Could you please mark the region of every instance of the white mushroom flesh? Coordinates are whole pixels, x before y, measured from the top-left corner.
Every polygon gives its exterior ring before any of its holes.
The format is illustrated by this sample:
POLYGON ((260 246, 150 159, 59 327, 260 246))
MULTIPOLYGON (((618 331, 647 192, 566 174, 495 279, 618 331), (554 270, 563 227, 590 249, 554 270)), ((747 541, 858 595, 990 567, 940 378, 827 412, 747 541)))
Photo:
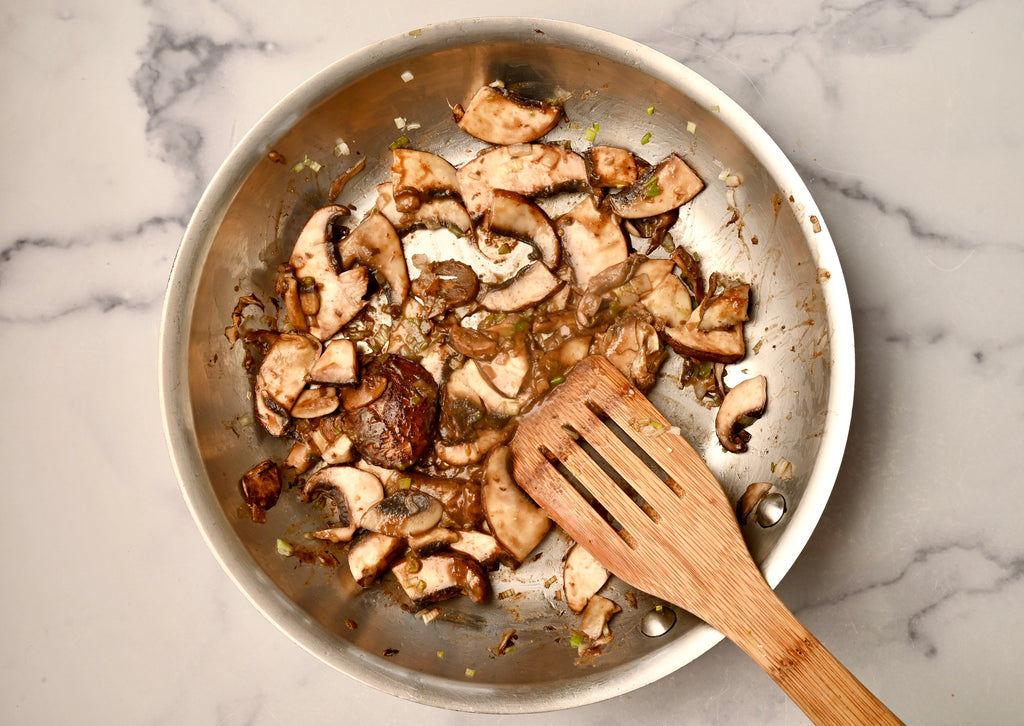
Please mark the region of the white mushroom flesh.
POLYGON ((562 116, 562 108, 557 105, 525 98, 500 87, 486 85, 479 88, 465 107, 457 121, 460 128, 467 133, 490 144, 512 144, 532 142, 545 135, 557 125, 562 116))

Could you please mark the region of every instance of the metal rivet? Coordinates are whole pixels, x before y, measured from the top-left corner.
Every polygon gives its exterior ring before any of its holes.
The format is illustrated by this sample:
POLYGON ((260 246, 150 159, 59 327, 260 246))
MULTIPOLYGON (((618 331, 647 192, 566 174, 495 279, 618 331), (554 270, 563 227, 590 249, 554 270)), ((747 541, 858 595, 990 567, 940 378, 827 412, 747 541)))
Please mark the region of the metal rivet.
POLYGON ((641 624, 641 630, 643 634, 649 637, 658 637, 663 635, 669 631, 674 625, 676 621, 676 614, 672 609, 665 607, 661 607, 650 610, 643 618, 641 624))
POLYGON ((757 506, 755 518, 758 524, 763 527, 771 527, 778 523, 786 512, 787 508, 786 500, 783 495, 777 492, 772 492, 765 495, 760 501, 757 506))

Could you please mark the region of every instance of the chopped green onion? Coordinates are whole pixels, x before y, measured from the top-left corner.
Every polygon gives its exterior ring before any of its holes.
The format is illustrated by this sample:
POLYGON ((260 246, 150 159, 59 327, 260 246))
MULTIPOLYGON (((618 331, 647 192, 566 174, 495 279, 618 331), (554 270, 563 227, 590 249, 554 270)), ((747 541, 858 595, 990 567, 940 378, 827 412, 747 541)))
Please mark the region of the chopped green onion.
POLYGON ((577 648, 582 645, 585 641, 585 637, 578 633, 574 633, 571 637, 569 642, 572 647, 577 648))
POLYGON ((561 427, 564 433, 574 440, 578 440, 580 436, 578 432, 566 425, 564 425, 561 427))
POLYGON ((715 113, 720 113, 721 111, 720 106, 718 105, 713 105, 710 110, 715 113))
POLYGON ((513 325, 515 332, 524 332, 530 328, 530 322, 527 320, 519 320, 513 325))
POLYGON ((649 115, 653 115, 655 111, 655 107, 653 105, 647 108, 647 114, 649 115))
POLYGON ((346 142, 340 139, 339 139, 336 144, 334 148, 334 157, 346 156, 350 154, 350 149, 346 142))
POLYGON ((293 555, 294 550, 293 546, 288 542, 279 538, 276 541, 276 548, 279 555, 286 557, 293 555))
POLYGON ((565 376, 559 375, 554 377, 549 380, 550 385, 554 386, 563 383, 565 380, 565 376))
POLYGON ((663 191, 659 184, 658 177, 654 176, 645 184, 645 196, 649 199, 659 196, 663 191))
POLYGON ((584 136, 585 140, 589 142, 593 142, 596 138, 596 136, 600 129, 599 124, 595 122, 586 130, 584 136))
POLYGON ((642 138, 640 144, 645 145, 649 143, 652 137, 652 133, 648 131, 642 138))
POLYGON ((695 122, 689 120, 686 125, 686 130, 691 134, 695 134, 697 126, 695 122))
POLYGON ((398 480, 399 489, 409 489, 411 486, 411 477, 403 477, 398 480))
MULTIPOLYGON (((422 568, 421 561, 411 552, 405 557, 408 565, 408 571, 411 573, 418 573, 422 568)), ((419 589, 423 589, 426 587, 426 583, 421 580, 417 585, 419 589)))
POLYGON ((443 659, 445 654, 443 650, 439 650, 435 653, 439 659, 443 659))
POLYGON ((393 150, 405 147, 411 142, 408 136, 403 135, 397 139, 389 145, 389 149, 393 150))
POLYGON ((421 29, 415 29, 408 32, 408 35, 412 37, 418 37, 422 34, 423 30, 421 29))
POLYGON ((298 173, 302 171, 306 168, 310 168, 314 173, 318 173, 322 169, 322 165, 318 162, 309 158, 307 154, 304 159, 292 168, 293 173, 298 173))
POLYGON ((498 253, 502 255, 506 255, 510 253, 511 249, 508 244, 504 244, 499 248, 498 253))
POLYGON ((470 668, 466 668, 465 671, 465 675, 470 678, 474 677, 476 673, 475 669, 470 668))

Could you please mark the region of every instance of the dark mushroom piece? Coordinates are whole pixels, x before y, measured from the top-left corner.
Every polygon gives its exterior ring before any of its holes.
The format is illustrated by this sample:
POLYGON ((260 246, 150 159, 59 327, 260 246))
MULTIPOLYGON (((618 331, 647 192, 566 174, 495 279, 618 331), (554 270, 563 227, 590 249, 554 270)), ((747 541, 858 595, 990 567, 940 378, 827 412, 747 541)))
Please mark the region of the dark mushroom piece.
POLYGON ((371 473, 349 466, 328 466, 319 470, 308 479, 302 489, 302 495, 305 501, 314 501, 321 498, 331 527, 312 533, 314 537, 334 542, 347 542, 353 537, 366 511, 382 499, 384 495, 383 487, 379 479, 371 473))
POLYGON ((444 600, 463 594, 467 595, 474 603, 481 604, 487 601, 490 595, 490 585, 487 575, 479 564, 471 558, 461 553, 442 553, 422 558, 406 558, 398 562, 392 567, 392 571, 406 595, 416 604, 422 604, 444 600))
POLYGON ((377 186, 378 195, 375 207, 392 223, 397 233, 402 234, 417 228, 437 229, 443 227, 451 230, 460 236, 471 234, 473 229, 471 220, 463 205, 456 198, 442 197, 422 200, 416 208, 410 211, 399 211, 392 190, 392 184, 388 182, 377 186))
POLYGON ((681 157, 672 153, 669 157, 642 173, 632 185, 623 191, 608 198, 612 211, 624 219, 636 219, 647 218, 665 213, 691 200, 703 187, 703 182, 681 157))
POLYGON ((419 460, 432 444, 437 423, 438 403, 438 388, 433 378, 419 363, 397 355, 387 355, 376 360, 367 368, 364 380, 374 377, 384 380, 384 388, 376 398, 367 404, 346 412, 340 422, 343 431, 350 436, 356 448, 364 459, 375 465, 396 469, 405 469, 419 460))
POLYGON ((256 377, 254 389, 257 417, 268 432, 276 437, 282 435, 290 421, 290 411, 305 387, 309 371, 319 356, 321 348, 320 343, 314 338, 306 334, 284 333, 277 337, 261 364, 256 377))
POLYGON ((341 264, 346 268, 357 262, 370 268, 386 283, 388 301, 393 308, 400 308, 408 295, 410 286, 408 271, 401 242, 396 230, 384 215, 379 212, 373 212, 355 227, 340 243, 341 264))
POLYGON ((421 491, 410 489, 402 489, 379 501, 364 513, 359 526, 369 530, 395 537, 407 537, 422 534, 432 529, 440 522, 443 512, 442 504, 435 498, 421 491))
POLYGON ((467 133, 490 144, 502 145, 532 142, 550 132, 563 116, 563 109, 559 105, 527 98, 498 85, 485 85, 478 90, 464 108, 460 104, 453 109, 453 116, 459 127, 467 133))
POLYGON ((252 520, 257 523, 264 523, 266 519, 266 510, 273 507, 278 500, 281 490, 281 481, 279 469, 273 460, 264 460, 242 476, 241 484, 244 497, 250 509, 252 520))
POLYGON ((751 437, 749 432, 744 429, 751 419, 759 418, 764 412, 767 400, 767 383, 763 374, 743 381, 728 392, 718 410, 715 424, 717 436, 721 444, 728 452, 739 453, 747 450, 747 444, 751 437))
POLYGON ((477 231, 485 235, 493 233, 525 242, 533 247, 535 251, 534 257, 539 259, 551 270, 556 269, 561 262, 561 246, 557 231, 547 214, 535 203, 523 195, 507 190, 498 189, 493 192, 490 204, 477 231))
POLYGON ((459 190, 455 167, 443 157, 424 151, 406 148, 395 148, 393 152, 391 171, 392 192, 396 208, 399 212, 413 212, 424 202, 437 198, 459 198, 459 190))

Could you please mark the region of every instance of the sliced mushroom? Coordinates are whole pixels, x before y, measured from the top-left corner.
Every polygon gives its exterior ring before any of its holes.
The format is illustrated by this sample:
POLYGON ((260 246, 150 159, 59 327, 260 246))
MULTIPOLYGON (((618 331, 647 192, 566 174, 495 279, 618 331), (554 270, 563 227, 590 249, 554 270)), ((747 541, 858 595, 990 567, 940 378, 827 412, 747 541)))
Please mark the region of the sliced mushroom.
POLYGON ((522 563, 538 545, 550 529, 551 523, 546 513, 536 505, 514 480, 511 473, 511 451, 506 445, 492 450, 487 459, 481 493, 484 513, 491 532, 518 563, 522 563))
POLYGON ((498 189, 493 192, 490 205, 482 220, 479 230, 486 234, 494 233, 525 242, 533 246, 539 259, 551 270, 556 269, 561 262, 561 246, 558 235, 552 222, 545 212, 535 203, 523 195, 508 190, 498 189))
POLYGON ((705 332, 730 328, 735 325, 749 320, 748 308, 750 285, 730 280, 714 272, 709 281, 709 292, 700 305, 700 318, 698 329, 705 332))
POLYGON ((587 195, 573 209, 556 219, 556 226, 561 236, 564 250, 573 273, 574 287, 581 292, 587 290, 592 278, 607 268, 625 261, 629 255, 629 245, 617 218, 600 209, 593 197, 587 195))
POLYGON ((456 351, 468 357, 486 360, 495 356, 498 351, 498 346, 496 341, 485 333, 475 329, 456 325, 449 330, 448 338, 451 345, 456 351))
POLYGON ((463 262, 449 259, 417 265, 421 273, 412 283, 412 293, 426 305, 425 316, 429 318, 437 317, 448 311, 471 302, 476 296, 479 290, 479 280, 473 268, 463 262))
POLYGON ((313 533, 314 537, 334 542, 347 542, 353 537, 365 512, 383 498, 384 490, 380 480, 372 474, 350 466, 326 466, 310 476, 303 487, 302 494, 305 501, 313 501, 322 497, 325 511, 330 521, 331 527, 313 533))
POLYGON ((354 538, 349 548, 347 558, 349 570, 357 584, 364 588, 370 585, 389 568, 392 562, 398 557, 405 547, 405 541, 399 537, 394 537, 370 531, 362 531, 354 538))
POLYGON ((367 377, 374 376, 384 379, 386 383, 384 391, 371 403, 346 413, 341 422, 342 428, 352 439, 361 456, 376 465, 398 469, 405 469, 420 459, 430 446, 436 429, 438 404, 438 388, 430 374, 417 362, 395 355, 387 355, 375 361, 367 369, 367 377))
POLYGON ((343 408, 347 411, 352 411, 370 404, 382 395, 387 387, 387 380, 384 376, 374 373, 369 373, 361 377, 358 386, 342 388, 340 392, 340 398, 343 408))
POLYGON ((444 509, 439 501, 424 492, 411 489, 402 489, 384 498, 366 511, 360 522, 360 526, 369 530, 396 537, 406 537, 422 534, 435 527, 440 521, 444 509))
POLYGON ((737 504, 737 515, 738 519, 741 524, 746 524, 750 516, 755 510, 760 502, 771 489, 773 484, 766 482, 756 482, 749 485, 744 492, 737 504))
POLYGON ((458 169, 458 181, 466 209, 472 218, 480 218, 489 204, 492 191, 498 189, 510 191, 529 196, 544 196, 568 189, 589 189, 585 162, 579 154, 555 144, 524 144, 512 146, 500 146, 487 149, 458 169))
POLYGON ((497 428, 479 428, 474 431, 471 437, 449 444, 438 442, 435 446, 435 452, 439 460, 452 466, 466 466, 479 463, 496 447, 506 443, 512 436, 512 427, 497 428))
POLYGON ((585 159, 588 163, 591 184, 596 188, 619 188, 628 187, 636 181, 638 174, 638 167, 634 156, 629 150, 607 146, 594 146, 584 153, 585 159))
POLYGON ((455 122, 467 133, 490 144, 507 144, 528 143, 540 138, 553 129, 563 116, 562 106, 527 98, 499 86, 485 85, 478 90, 465 107, 457 106, 454 111, 455 122))
POLYGON ((507 281, 490 287, 478 298, 479 302, 485 309, 496 312, 515 312, 531 307, 541 302, 556 292, 563 284, 542 262, 538 261, 529 264, 507 281))
POLYGON ((482 360, 477 362, 480 371, 486 380, 506 398, 515 399, 519 393, 530 369, 530 358, 525 338, 521 336, 514 336, 505 347, 489 360, 482 360))
POLYGON ((585 609, 589 600, 602 588, 609 578, 609 572, 597 560, 591 553, 576 543, 567 555, 563 570, 563 581, 567 605, 575 612, 580 613, 585 609))
POLYGON ((622 192, 609 196, 609 202, 613 211, 624 219, 633 219, 646 218, 667 212, 691 200, 703 187, 703 183, 693 170, 677 154, 672 154, 663 161, 641 174, 633 184, 622 192))
POLYGON ((309 470, 317 457, 317 451, 308 441, 296 441, 292 446, 288 454, 283 463, 284 466, 293 469, 298 474, 302 474, 309 470))
POLYGON ((410 281, 401 241, 395 229, 385 216, 379 212, 372 212, 343 239, 340 248, 341 260, 344 267, 349 268, 355 261, 370 268, 386 283, 389 303, 394 307, 400 308, 409 293, 410 281))
POLYGON ((320 387, 318 388, 307 388, 299 395, 291 409, 291 417, 299 419, 312 419, 328 415, 334 412, 339 406, 339 400, 335 387, 320 387))
POLYGON ((290 420, 290 412, 297 399, 305 387, 310 369, 319 355, 321 347, 318 341, 306 334, 284 333, 277 337, 261 364, 256 377, 254 389, 257 417, 269 433, 275 436, 282 435, 290 420))
POLYGON ((661 334, 666 343, 679 353, 704 361, 732 363, 742 359, 745 353, 745 344, 743 334, 743 324, 739 323, 729 328, 721 330, 701 331, 699 327, 699 309, 693 311, 685 324, 681 326, 666 326, 661 330, 661 334))
POLYGON ((582 615, 580 625, 580 631, 593 641, 601 640, 611 616, 621 611, 620 607, 613 601, 600 595, 594 595, 590 599, 582 615))
POLYGON ((520 407, 518 401, 513 398, 505 396, 496 388, 492 385, 481 369, 478 361, 470 359, 458 369, 450 373, 445 384, 445 397, 467 400, 484 408, 487 413, 494 413, 504 417, 513 416, 519 413, 520 407))
POLYGON ((321 354, 309 371, 309 377, 312 382, 340 386, 349 385, 358 381, 359 377, 359 362, 355 343, 345 338, 335 338, 326 343, 321 354))
POLYGON ((459 532, 443 527, 435 527, 423 533, 408 536, 407 541, 409 547, 416 556, 422 557, 429 556, 447 548, 459 539, 459 532))
POLYGON ((745 429, 752 419, 759 418, 764 412, 767 400, 767 388, 766 377, 759 375, 742 381, 727 393, 718 410, 715 424, 717 436, 721 444, 727 450, 734 453, 746 451, 750 435, 745 429))
MULTIPOLYGON (((676 327, 685 325, 693 312, 693 303, 688 291, 680 278, 670 272, 660 282, 652 283, 650 291, 640 297, 640 302, 650 312, 654 319, 656 327, 662 328, 666 326, 676 327)), ((669 260, 657 262, 667 262, 670 268, 673 263, 669 260)))
POLYGON ((409 472, 411 486, 430 495, 442 503, 443 510, 441 525, 445 527, 453 527, 460 530, 469 530, 478 528, 483 523, 483 514, 480 493, 480 484, 470 479, 435 477, 415 472, 409 472))
POLYGON ((266 510, 273 507, 278 500, 281 490, 281 481, 279 469, 273 460, 265 460, 254 467, 243 475, 241 482, 244 497, 250 509, 252 521, 263 524, 266 520, 266 510))
POLYGON ((419 604, 444 600, 463 594, 469 596, 472 601, 478 604, 486 602, 490 595, 490 584, 486 574, 478 563, 462 553, 443 553, 421 558, 407 558, 399 561, 392 567, 392 571, 406 595, 415 603, 419 604))
POLYGON ((645 391, 655 384, 657 372, 668 353, 661 348, 657 332, 651 324, 635 313, 629 311, 613 323, 604 334, 594 337, 593 352, 606 356, 640 391, 645 391))
MULTIPOLYGON (((359 267, 348 270, 339 257, 331 232, 333 223, 337 217, 348 214, 348 208, 338 205, 330 205, 315 211, 299 235, 290 258, 290 264, 300 287, 310 288, 315 287, 317 302, 317 311, 308 327, 310 332, 320 340, 325 340, 331 337, 355 316, 364 306, 368 283, 367 269, 359 267)), ((299 301, 301 312, 301 297, 299 301)))
POLYGON ((477 531, 460 531, 455 541, 450 544, 451 549, 463 553, 475 560, 486 570, 491 570, 503 563, 511 566, 515 564, 508 553, 492 535, 477 531))
POLYGON ((392 184, 388 182, 377 186, 378 195, 376 205, 377 210, 389 220, 399 235, 417 228, 437 229, 442 227, 453 231, 459 236, 467 235, 473 232, 472 222, 464 206, 457 199, 443 197, 424 200, 412 211, 399 211, 392 190, 392 184))
POLYGON ((391 171, 392 192, 397 211, 404 213, 414 211, 424 202, 434 198, 459 197, 459 190, 455 167, 443 157, 424 151, 406 148, 395 148, 393 152, 391 171))

